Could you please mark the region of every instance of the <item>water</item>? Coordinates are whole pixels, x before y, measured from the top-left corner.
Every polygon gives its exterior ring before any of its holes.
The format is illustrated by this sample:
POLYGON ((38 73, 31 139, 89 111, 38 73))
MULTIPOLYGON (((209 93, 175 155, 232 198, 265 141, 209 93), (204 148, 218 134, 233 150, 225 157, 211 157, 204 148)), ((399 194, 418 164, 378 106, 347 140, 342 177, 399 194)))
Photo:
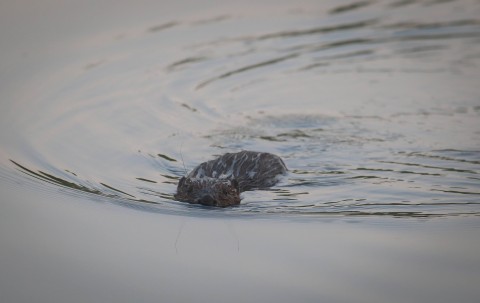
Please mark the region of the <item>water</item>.
MULTIPOLYGON (((285 250, 281 258, 266 265, 264 279, 275 275, 277 266, 289 266, 277 288, 260 282, 256 299, 316 301, 328 292, 327 301, 449 302, 441 289, 459 277, 468 282, 452 291, 468 302, 479 295, 470 278, 478 277, 478 243, 480 148, 480 5, 478 1, 456 0, 452 1, 317 1, 247 3, 205 2, 168 4, 145 1, 138 3, 119 2, 54 4, 47 1, 25 4, 5 3, 0 10, 1 55, 0 170, 4 221, 0 239, 11 247, 2 263, 19 264, 26 261, 14 253, 21 250, 38 251, 38 242, 20 242, 19 222, 41 222, 45 216, 67 230, 53 237, 39 230, 36 236, 55 247, 55 239, 100 248, 99 259, 124 247, 117 243, 102 243, 102 234, 112 232, 115 238, 128 231, 105 229, 104 220, 113 226, 123 221, 111 214, 119 212, 133 222, 141 235, 150 235, 150 228, 158 229, 170 249, 177 244, 184 223, 198 225, 207 235, 225 231, 224 221, 235 222, 236 228, 228 227, 227 238, 208 237, 197 243, 193 236, 185 246, 199 251, 201 261, 211 263, 223 258, 210 250, 214 243, 225 244, 227 255, 233 252, 247 264, 260 264, 269 257, 258 252, 273 253, 294 244, 296 251, 285 250), (245 192, 239 208, 209 209, 173 201, 177 180, 197 165, 222 153, 243 150, 267 151, 281 156, 290 170, 284 181, 270 190, 245 192), (457 250, 447 244, 439 255, 422 268, 422 293, 413 292, 415 286, 395 287, 418 273, 407 270, 384 289, 376 282, 364 284, 338 268, 327 268, 334 278, 296 266, 301 258, 309 258, 312 266, 320 263, 307 249, 325 257, 313 240, 291 240, 305 233, 315 234, 316 241, 327 237, 333 252, 357 246, 361 253, 345 253, 358 277, 388 275, 383 269, 374 273, 359 264, 370 254, 384 256, 384 266, 400 271, 407 264, 416 264, 439 249, 435 241, 458 236, 457 250), (291 284, 294 296, 264 297, 271 290, 287 286, 288 277, 326 279, 336 291, 313 291, 315 285, 291 284), (70 236, 92 216, 101 218, 81 241, 70 236), (423 281, 454 270, 452 277, 436 284, 423 281), (237 242, 252 241, 250 254, 236 249, 237 242), (352 289, 344 298, 339 286, 348 280, 352 289), (274 236, 278 245, 264 245, 262 235, 274 236), (413 238, 391 244, 389 237, 413 238), (405 257, 395 260, 392 245, 405 257), (357 243, 355 237, 378 239, 357 243), (335 241, 329 233, 341 232, 335 241), (359 290, 376 293, 369 297, 359 290), (79 218, 74 212, 89 214, 79 218), (242 232, 256 228, 258 233, 242 232)), ((224 259, 214 273, 202 267, 197 270, 207 276, 229 278, 246 287, 251 278, 248 274, 233 278, 242 269, 224 259)), ((145 276, 138 287, 147 289, 149 295, 134 294, 132 300, 158 298, 154 287, 145 276)), ((147 262, 135 270, 129 267, 122 274, 107 268, 102 272, 128 279, 148 267, 147 262)), ((183 271, 174 277, 186 278, 195 262, 184 250, 183 271)), ((150 237, 134 240, 137 247, 159 248, 150 237)), ((11 267, 7 280, 21 282, 24 276, 11 267)), ((99 294, 117 288, 98 278, 99 294)), ((54 265, 50 250, 40 251, 41 261, 54 265)), ((30 295, 50 289, 30 282, 30 295)), ((206 300, 214 298, 207 288, 195 290, 206 300)), ((77 269, 91 261, 74 254, 77 269)), ((72 261, 69 245, 60 247, 65 259, 72 261)), ((177 296, 169 291, 170 299, 194 300, 195 296, 177 296)), ((117 257, 128 265, 136 261, 122 254, 117 257)), ((48 270, 32 262, 40 276, 48 270)), ((225 284, 222 296, 235 291, 225 284)), ((85 300, 86 292, 78 292, 78 301, 85 300)), ((170 252, 157 255, 171 261, 170 252)), ((189 280, 198 284, 201 278, 193 275, 189 280)), ((24 297, 8 294, 12 302, 24 297)), ((67 273, 51 274, 54 280, 67 273)))

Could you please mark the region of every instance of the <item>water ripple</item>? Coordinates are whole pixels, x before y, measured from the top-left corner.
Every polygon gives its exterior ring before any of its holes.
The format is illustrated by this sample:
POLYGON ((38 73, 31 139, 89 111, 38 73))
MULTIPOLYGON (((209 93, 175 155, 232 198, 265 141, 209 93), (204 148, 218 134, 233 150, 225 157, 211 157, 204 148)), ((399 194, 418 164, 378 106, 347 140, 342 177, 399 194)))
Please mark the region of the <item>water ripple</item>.
POLYGON ((268 12, 217 10, 192 16, 179 15, 145 21, 130 30, 119 28, 106 36, 73 37, 38 51, 39 68, 22 61, 10 84, 19 83, 15 93, 5 92, 0 122, 2 145, 0 152, 0 178, 5 182, 93 200, 101 200, 139 210, 187 215, 242 216, 381 216, 422 218, 479 215, 480 134, 477 78, 480 62, 480 20, 476 13, 480 7, 473 1, 360 1, 320 4, 315 8, 269 7, 268 12), (242 149, 272 152, 282 157, 289 168, 289 175, 271 190, 244 192, 241 206, 227 209, 207 209, 178 202, 173 198, 178 180, 200 163, 221 154, 242 149))

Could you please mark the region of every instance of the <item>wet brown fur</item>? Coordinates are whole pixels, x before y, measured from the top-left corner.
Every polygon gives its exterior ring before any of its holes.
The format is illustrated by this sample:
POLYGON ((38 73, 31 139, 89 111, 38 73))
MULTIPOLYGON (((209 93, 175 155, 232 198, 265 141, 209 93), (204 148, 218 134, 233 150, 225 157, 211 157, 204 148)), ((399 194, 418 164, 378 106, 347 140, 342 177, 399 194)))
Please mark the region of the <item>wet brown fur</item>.
POLYGON ((205 162, 199 165, 186 176, 181 178, 178 184, 175 198, 179 201, 203 205, 224 207, 240 204, 240 193, 247 190, 266 188, 275 185, 278 181, 278 177, 286 173, 287 169, 283 161, 277 156, 269 153, 265 153, 249 151, 243 151, 236 153, 228 153, 216 159, 205 162))

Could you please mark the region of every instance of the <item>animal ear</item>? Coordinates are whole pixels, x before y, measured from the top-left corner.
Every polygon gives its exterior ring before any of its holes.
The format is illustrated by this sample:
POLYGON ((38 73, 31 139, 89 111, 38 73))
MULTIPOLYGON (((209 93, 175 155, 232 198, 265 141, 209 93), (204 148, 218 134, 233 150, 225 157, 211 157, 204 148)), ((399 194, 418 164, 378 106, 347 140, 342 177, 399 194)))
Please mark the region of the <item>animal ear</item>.
POLYGON ((179 180, 178 187, 184 186, 183 185, 184 183, 186 178, 184 177, 183 177, 179 180))
POLYGON ((233 186, 238 190, 236 191, 240 192, 239 188, 239 184, 237 179, 232 179, 231 182, 232 186, 233 186))

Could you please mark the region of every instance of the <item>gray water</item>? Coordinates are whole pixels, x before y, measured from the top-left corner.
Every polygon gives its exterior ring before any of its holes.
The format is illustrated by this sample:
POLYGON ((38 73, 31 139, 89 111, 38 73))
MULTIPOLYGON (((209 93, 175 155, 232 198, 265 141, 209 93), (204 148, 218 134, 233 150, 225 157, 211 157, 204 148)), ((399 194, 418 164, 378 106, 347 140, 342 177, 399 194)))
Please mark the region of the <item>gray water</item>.
POLYGON ((0 206, 0 300, 7 302, 50 302, 209 301, 213 300, 299 302, 447 302, 475 302, 480 295, 474 280, 479 281, 480 143, 480 4, 477 0, 444 1, 267 1, 217 2, 115 1, 64 3, 37 1, 29 3, 5 2, 0 5, 0 184, 2 202, 0 206), (219 210, 179 203, 172 198, 179 178, 199 164, 224 153, 241 150, 267 151, 282 157, 290 171, 281 183, 269 190, 243 192, 241 206, 219 210))

